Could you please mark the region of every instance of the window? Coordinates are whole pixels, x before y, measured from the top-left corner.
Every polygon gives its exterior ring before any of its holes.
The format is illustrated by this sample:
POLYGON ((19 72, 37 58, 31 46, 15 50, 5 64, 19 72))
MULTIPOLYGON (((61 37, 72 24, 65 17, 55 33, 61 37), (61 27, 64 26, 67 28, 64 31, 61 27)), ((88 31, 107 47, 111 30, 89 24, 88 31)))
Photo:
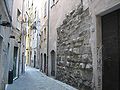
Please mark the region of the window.
POLYGON ((17 9, 17 19, 19 17, 21 13, 19 9, 17 9))
POLYGON ((36 19, 37 12, 36 7, 35 10, 35 17, 36 19))
POLYGON ((36 10, 35 12, 35 19, 36 17, 36 10))
POLYGON ((19 21, 15 24, 18 26, 16 28, 19 32, 21 25, 20 21, 21 22, 22 21, 22 17, 21 13, 19 9, 17 9, 17 21, 19 21))
POLYGON ((46 38, 46 28, 44 28, 44 35, 46 38))
POLYGON ((43 30, 41 33, 41 41, 43 38, 43 30))
POLYGON ((44 40, 46 40, 46 28, 44 28, 44 40))

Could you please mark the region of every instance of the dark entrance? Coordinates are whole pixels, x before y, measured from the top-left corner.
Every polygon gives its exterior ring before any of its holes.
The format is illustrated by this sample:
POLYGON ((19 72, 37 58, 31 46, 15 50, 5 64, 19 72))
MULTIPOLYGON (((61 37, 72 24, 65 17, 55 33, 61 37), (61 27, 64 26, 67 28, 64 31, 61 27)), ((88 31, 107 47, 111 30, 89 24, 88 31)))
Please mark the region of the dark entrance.
POLYGON ((16 76, 16 72, 17 60, 17 55, 18 47, 14 47, 14 52, 13 65, 13 78, 17 77, 16 76))
POLYGON ((34 67, 36 67, 36 51, 34 51, 34 67))
POLYGON ((102 45, 103 43, 102 56, 103 56, 102 58, 103 62, 102 60, 103 66, 103 86, 102 84, 103 89, 101 90, 119 90, 119 64, 120 54, 119 56, 120 52, 120 9, 118 10, 117 10, 113 12, 106 15, 102 16, 102 45))
POLYGON ((46 68, 47 70, 46 65, 46 54, 44 54, 44 71, 46 74, 46 68))
POLYGON ((55 76, 55 51, 53 49, 51 52, 51 75, 54 76, 55 76))
POLYGON ((34 55, 34 67, 36 67, 36 55, 34 55))
POLYGON ((42 67, 43 65, 43 56, 41 52, 41 70, 43 71, 42 67))

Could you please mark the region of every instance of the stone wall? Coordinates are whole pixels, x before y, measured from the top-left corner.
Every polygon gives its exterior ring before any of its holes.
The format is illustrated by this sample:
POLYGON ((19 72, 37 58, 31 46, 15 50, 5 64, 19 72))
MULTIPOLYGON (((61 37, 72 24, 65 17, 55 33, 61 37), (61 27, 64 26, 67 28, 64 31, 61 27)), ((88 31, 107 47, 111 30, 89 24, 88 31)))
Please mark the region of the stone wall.
POLYGON ((66 19, 64 19, 63 24, 59 27, 57 29, 57 36, 58 34, 57 41, 57 73, 56 78, 61 81, 71 85, 81 90, 92 90, 92 76, 93 76, 92 58, 91 46, 89 40, 90 42, 90 31, 91 23, 92 19, 89 13, 89 8, 85 10, 83 10, 83 6, 81 5, 79 5, 76 9, 72 11, 68 14, 66 15, 66 19))

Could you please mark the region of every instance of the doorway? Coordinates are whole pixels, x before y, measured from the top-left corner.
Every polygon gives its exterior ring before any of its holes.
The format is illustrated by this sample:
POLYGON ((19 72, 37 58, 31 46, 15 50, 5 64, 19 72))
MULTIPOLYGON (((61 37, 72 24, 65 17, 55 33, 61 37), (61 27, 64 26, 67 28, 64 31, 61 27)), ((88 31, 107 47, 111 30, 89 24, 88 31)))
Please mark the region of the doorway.
POLYGON ((13 64, 13 78, 16 78, 16 74, 17 64, 17 57, 18 51, 18 47, 14 47, 14 51, 13 64))
POLYGON ((46 74, 46 68, 47 70, 46 63, 46 54, 44 54, 44 71, 46 74))
POLYGON ((42 67, 43 65, 43 56, 41 52, 41 70, 43 71, 42 67))
POLYGON ((101 17, 102 21, 102 42, 103 46, 102 53, 102 64, 103 62, 102 71, 103 69, 102 76, 102 87, 103 89, 101 90, 119 90, 119 64, 120 54, 119 56, 120 52, 120 9, 105 15, 101 17))
POLYGON ((34 51, 34 67, 36 67, 36 51, 34 51))
POLYGON ((55 51, 53 49, 51 52, 51 76, 55 76, 55 51))
POLYGON ((34 67, 36 67, 36 55, 34 55, 34 67))

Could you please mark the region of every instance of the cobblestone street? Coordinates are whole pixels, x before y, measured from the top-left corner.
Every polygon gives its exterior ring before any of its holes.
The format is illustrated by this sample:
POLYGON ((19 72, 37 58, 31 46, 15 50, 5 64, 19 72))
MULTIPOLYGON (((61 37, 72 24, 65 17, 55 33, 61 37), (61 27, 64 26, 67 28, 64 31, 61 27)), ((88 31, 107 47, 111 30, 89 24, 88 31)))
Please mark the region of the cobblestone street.
POLYGON ((27 67, 26 70, 25 75, 24 73, 21 77, 20 75, 20 78, 14 81, 13 84, 9 85, 7 85, 6 90, 76 90, 76 89, 59 81, 53 79, 49 77, 48 77, 42 73, 38 70, 30 67, 27 67))

